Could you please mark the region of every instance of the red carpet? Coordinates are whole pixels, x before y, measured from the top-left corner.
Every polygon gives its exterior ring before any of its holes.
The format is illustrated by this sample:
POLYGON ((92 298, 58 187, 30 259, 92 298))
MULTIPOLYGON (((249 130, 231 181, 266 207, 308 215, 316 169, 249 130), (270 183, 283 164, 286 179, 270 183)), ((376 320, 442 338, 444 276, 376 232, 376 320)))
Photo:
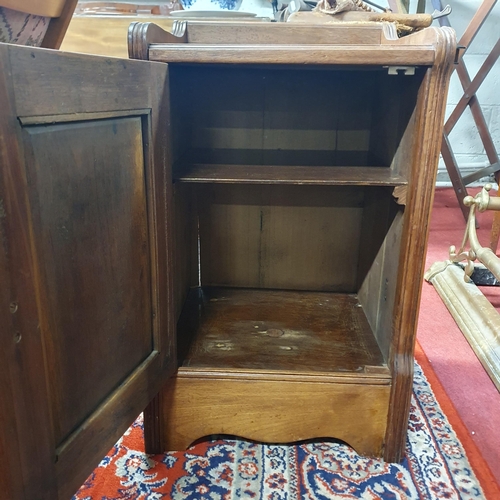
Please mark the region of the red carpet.
MULTIPOLYGON (((487 462, 498 483, 500 484, 500 395, 490 379, 433 287, 424 282, 418 330, 418 339, 446 393, 455 407, 460 418, 479 451, 487 462)), ((446 260, 449 245, 459 246, 463 236, 465 224, 452 189, 437 189, 431 223, 427 259, 427 268, 435 261, 446 260)), ((478 235, 483 245, 487 247, 491 225, 491 213, 480 214, 480 227, 478 235)), ((500 287, 490 287, 483 290, 495 306, 499 303, 500 287)), ((478 191, 471 189, 471 194, 478 191)))
POLYGON ((417 354, 420 362, 426 367, 427 378, 419 365, 415 366, 414 391, 411 408, 405 457, 401 464, 389 464, 379 460, 360 457, 348 445, 332 442, 318 442, 299 445, 263 445, 235 439, 208 441, 196 445, 184 452, 174 452, 149 457, 143 453, 142 424, 140 419, 131 427, 80 489, 73 500, 150 499, 198 500, 231 499, 307 500, 364 499, 467 499, 500 498, 500 492, 487 466, 458 418, 420 348, 417 354), (437 403, 433 390, 443 397, 443 407, 437 403))
POLYGON ((448 395, 444 387, 441 383, 423 350, 419 343, 417 342, 415 354, 416 359, 423 369, 434 394, 442 409, 446 415, 458 438, 466 450, 471 466, 482 486, 485 496, 485 498, 495 500, 500 498, 500 484, 492 471, 493 469, 483 456, 483 452, 473 439, 474 437, 461 419, 452 400, 448 395))

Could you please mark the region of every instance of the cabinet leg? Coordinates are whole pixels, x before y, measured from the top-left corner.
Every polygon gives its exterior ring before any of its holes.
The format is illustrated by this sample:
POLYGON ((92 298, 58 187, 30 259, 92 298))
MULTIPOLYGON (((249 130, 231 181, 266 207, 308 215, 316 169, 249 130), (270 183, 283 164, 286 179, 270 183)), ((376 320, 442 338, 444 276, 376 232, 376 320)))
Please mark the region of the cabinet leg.
POLYGON ((144 429, 145 451, 149 454, 158 454, 163 453, 162 424, 163 420, 161 417, 162 412, 161 397, 161 391, 153 399, 149 404, 144 411, 144 429))
POLYGON ((405 361, 400 368, 400 372, 394 375, 390 401, 385 442, 384 459, 387 462, 396 463, 401 462, 404 456, 409 418, 413 380, 413 355, 406 357, 405 361))

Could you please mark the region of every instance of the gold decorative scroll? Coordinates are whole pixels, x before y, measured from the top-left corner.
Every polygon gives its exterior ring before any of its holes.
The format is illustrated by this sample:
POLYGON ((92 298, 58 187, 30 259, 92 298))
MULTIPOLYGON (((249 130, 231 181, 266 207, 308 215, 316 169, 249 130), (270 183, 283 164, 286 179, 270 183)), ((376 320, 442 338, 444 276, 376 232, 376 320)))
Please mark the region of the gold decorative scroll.
POLYGON ((476 259, 486 266, 496 278, 500 281, 500 260, 491 249, 481 246, 476 233, 476 211, 483 212, 486 210, 500 210, 500 198, 496 197, 492 199, 489 195, 492 185, 488 184, 475 197, 467 196, 464 200, 464 204, 470 208, 466 229, 462 243, 458 252, 455 246, 451 246, 449 252, 450 260, 455 263, 467 260, 464 278, 466 282, 470 282, 472 273, 474 269, 473 263, 476 259), (466 250, 467 243, 471 249, 466 250))

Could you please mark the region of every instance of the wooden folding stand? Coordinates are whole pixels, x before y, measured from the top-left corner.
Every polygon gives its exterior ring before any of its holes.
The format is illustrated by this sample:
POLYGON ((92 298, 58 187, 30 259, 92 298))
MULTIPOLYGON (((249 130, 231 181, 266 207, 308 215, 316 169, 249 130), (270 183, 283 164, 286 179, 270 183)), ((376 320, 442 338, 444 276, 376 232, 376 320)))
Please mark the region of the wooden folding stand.
MULTIPOLYGON (((464 92, 462 97, 444 125, 441 153, 457 197, 461 210, 467 221, 469 210, 462 202, 467 193, 466 185, 493 173, 498 183, 500 179, 500 164, 498 155, 476 93, 500 55, 500 39, 499 39, 472 81, 470 77, 463 56, 487 18, 498 0, 485 0, 479 8, 459 41, 458 46, 462 49, 456 70, 464 92), (449 140, 449 135, 467 107, 469 106, 489 161, 490 165, 466 176, 462 176, 449 140)), ((490 239, 490 248, 496 250, 500 233, 500 212, 495 212, 493 226, 490 239)), ((448 17, 443 17, 439 19, 440 26, 451 26, 448 17)), ((442 10, 442 0, 432 0, 433 6, 437 9, 442 10)))

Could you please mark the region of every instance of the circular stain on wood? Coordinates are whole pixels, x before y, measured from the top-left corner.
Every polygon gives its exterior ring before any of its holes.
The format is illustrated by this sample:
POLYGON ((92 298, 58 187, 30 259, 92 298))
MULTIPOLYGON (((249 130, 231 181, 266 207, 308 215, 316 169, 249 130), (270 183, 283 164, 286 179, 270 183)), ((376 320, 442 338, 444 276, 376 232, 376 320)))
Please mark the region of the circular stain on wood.
POLYGON ((268 329, 266 333, 267 336, 276 338, 281 336, 284 335, 284 331, 279 329, 268 329))

